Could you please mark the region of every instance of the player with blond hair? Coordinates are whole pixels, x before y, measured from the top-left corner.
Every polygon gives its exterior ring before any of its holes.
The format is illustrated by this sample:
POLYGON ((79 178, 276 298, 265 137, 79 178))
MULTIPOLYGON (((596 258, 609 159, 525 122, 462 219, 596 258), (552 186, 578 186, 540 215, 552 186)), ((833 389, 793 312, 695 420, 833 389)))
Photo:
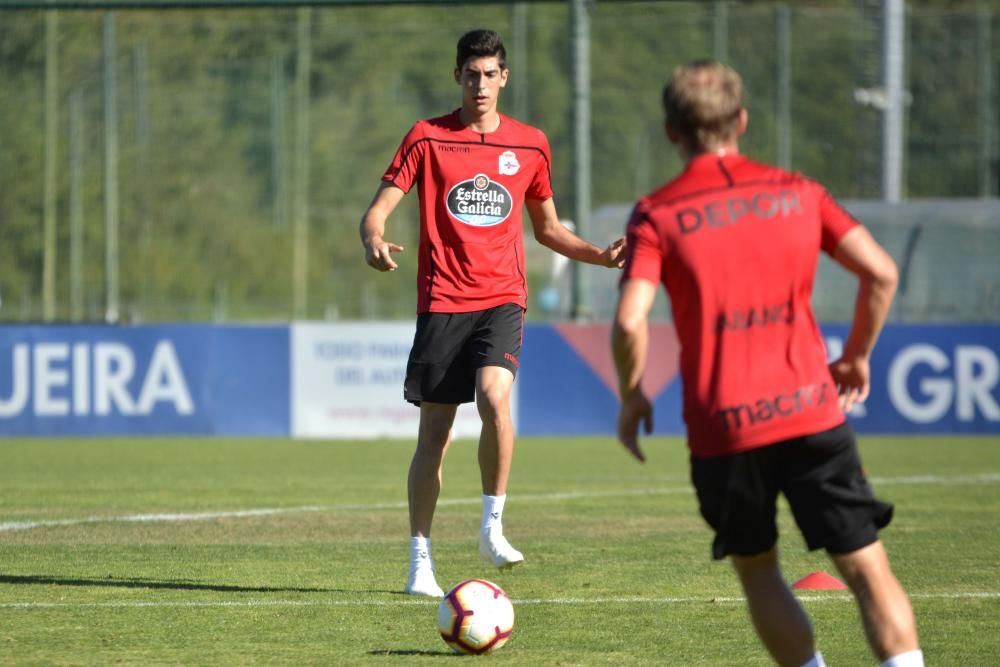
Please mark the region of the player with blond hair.
POLYGON ((712 61, 697 61, 678 67, 664 90, 665 131, 686 162, 683 173, 637 203, 628 225, 626 263, 613 327, 612 344, 622 398, 617 435, 632 456, 645 460, 637 438, 640 425, 651 432, 653 410, 640 385, 647 358, 649 314, 659 283, 666 287, 681 348, 680 367, 692 478, 703 517, 714 531, 713 557, 730 559, 741 582, 756 632, 776 663, 788 667, 822 667, 810 620, 781 575, 777 548, 776 503, 779 492, 785 496, 809 549, 825 549, 855 596, 869 645, 884 667, 918 667, 924 664, 909 598, 893 574, 877 532, 891 521, 893 506, 875 498, 861 466, 855 438, 844 413, 869 394, 869 358, 887 316, 898 280, 895 263, 864 227, 839 206, 821 185, 800 175, 751 160, 740 153, 739 140, 748 126, 741 78, 733 69, 712 61), (825 252, 859 280, 854 318, 841 357, 827 366, 823 339, 809 303, 820 252, 825 252))

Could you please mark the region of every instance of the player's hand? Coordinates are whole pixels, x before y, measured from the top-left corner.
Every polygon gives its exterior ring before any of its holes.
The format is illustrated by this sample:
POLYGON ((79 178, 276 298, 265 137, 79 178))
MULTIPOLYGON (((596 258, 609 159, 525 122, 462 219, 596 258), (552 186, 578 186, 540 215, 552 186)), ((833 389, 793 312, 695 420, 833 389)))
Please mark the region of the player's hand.
POLYGON ((618 439, 630 453, 640 462, 645 462, 646 458, 638 443, 638 430, 641 422, 646 434, 651 433, 653 428, 653 407, 641 390, 636 390, 622 400, 618 420, 618 439))
POLYGON ((365 243, 366 257, 366 263, 370 266, 380 271, 395 271, 398 267, 397 263, 392 259, 391 254, 404 251, 404 247, 396 244, 384 241, 381 237, 374 237, 365 243))
POLYGON ((849 358, 841 357, 829 365, 829 369, 837 388, 839 406, 845 413, 849 412, 856 404, 863 403, 868 397, 870 390, 870 367, 868 359, 863 357, 849 358))
POLYGON ((602 260, 604 265, 610 268, 623 268, 625 257, 624 252, 627 239, 623 236, 612 243, 602 252, 602 260))

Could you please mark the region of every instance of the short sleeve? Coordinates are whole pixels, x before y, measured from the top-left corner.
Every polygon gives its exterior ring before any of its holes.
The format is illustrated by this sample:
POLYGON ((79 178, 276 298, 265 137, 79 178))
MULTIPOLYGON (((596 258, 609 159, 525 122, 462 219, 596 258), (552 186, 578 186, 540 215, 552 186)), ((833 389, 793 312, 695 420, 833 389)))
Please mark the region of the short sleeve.
POLYGON ((628 223, 626 237, 626 257, 622 277, 622 281, 634 278, 640 278, 659 284, 662 280, 663 263, 665 251, 660 240, 660 236, 653 221, 649 218, 645 210, 640 204, 635 207, 628 223))
POLYGON ((391 184, 408 193, 417 180, 423 163, 426 144, 418 122, 410 129, 397 150, 392 162, 382 177, 382 181, 391 184))
POLYGON ((538 133, 538 147, 542 155, 542 159, 538 161, 539 163, 532 180, 525 192, 526 199, 545 200, 553 197, 551 166, 552 161, 550 148, 545 134, 539 130, 538 133))
POLYGON ((821 242, 823 251, 832 256, 844 235, 860 223, 852 216, 838 203, 833 199, 825 189, 820 188, 819 203, 819 209, 822 227, 822 238, 821 242))

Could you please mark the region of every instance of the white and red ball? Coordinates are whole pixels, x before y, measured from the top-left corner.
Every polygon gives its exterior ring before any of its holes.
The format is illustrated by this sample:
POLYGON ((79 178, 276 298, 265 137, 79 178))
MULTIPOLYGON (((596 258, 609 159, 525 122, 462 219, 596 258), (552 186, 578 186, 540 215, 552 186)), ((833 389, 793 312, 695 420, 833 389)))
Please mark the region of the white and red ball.
POLYGON ((513 629, 514 611, 510 600, 504 591, 494 583, 481 579, 472 579, 459 583, 446 594, 438 607, 438 626, 442 639, 455 651, 468 654, 486 654, 499 648, 507 642, 513 629))

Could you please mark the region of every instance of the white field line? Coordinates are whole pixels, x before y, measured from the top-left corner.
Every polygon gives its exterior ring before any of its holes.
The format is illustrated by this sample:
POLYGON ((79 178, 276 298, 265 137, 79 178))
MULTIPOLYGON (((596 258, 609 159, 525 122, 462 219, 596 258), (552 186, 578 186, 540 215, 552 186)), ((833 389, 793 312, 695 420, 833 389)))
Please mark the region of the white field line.
MULTIPOLYGON (((361 600, 357 599, 341 600, 259 600, 225 601, 129 601, 80 603, 66 602, 22 602, 0 603, 0 609, 38 610, 72 608, 112 608, 131 609, 154 608, 256 608, 279 607, 384 607, 437 605, 440 601, 430 598, 412 599, 412 598, 392 600, 380 599, 361 600)), ((527 605, 543 605, 570 606, 613 604, 636 604, 659 605, 690 604, 743 604, 746 598, 736 597, 630 597, 513 599, 514 606, 527 605)), ((910 593, 909 598, 920 600, 1000 600, 1000 591, 936 593, 910 593)), ((806 603, 850 602, 854 599, 848 594, 799 594, 797 598, 806 603)))
POLYGON ((970 485, 995 483, 1000 481, 1000 473, 982 473, 973 475, 942 476, 934 475, 927 475, 900 477, 888 477, 884 478, 876 477, 869 478, 870 483, 874 486, 889 485, 970 485))
POLYGON ((231 511, 188 513, 174 513, 140 514, 113 516, 94 516, 75 518, 29 521, 19 521, 0 523, 0 532, 22 530, 44 527, 72 526, 81 524, 104 523, 182 522, 203 521, 224 518, 239 518, 268 516, 277 514, 310 512, 331 510, 331 507, 315 506, 305 506, 286 508, 267 508, 231 511))
MULTIPOLYGON (((380 503, 360 504, 317 505, 279 508, 261 508, 227 511, 171 513, 149 513, 125 515, 101 515, 73 518, 26 521, 12 521, 0 523, 0 533, 49 527, 58 527, 102 523, 194 522, 221 519, 257 517, 299 513, 359 510, 404 509, 407 503, 401 501, 380 503)), ((681 486, 668 486, 650 489, 615 490, 609 491, 583 491, 517 495, 516 502, 542 502, 607 497, 683 494, 694 493, 689 484, 681 486)), ((939 485, 962 486, 982 484, 992 484, 1000 482, 1000 473, 984 473, 975 475, 944 476, 930 475, 899 477, 869 478, 874 487, 890 485, 939 485)), ((440 499, 438 506, 461 505, 480 505, 481 498, 440 499)))

